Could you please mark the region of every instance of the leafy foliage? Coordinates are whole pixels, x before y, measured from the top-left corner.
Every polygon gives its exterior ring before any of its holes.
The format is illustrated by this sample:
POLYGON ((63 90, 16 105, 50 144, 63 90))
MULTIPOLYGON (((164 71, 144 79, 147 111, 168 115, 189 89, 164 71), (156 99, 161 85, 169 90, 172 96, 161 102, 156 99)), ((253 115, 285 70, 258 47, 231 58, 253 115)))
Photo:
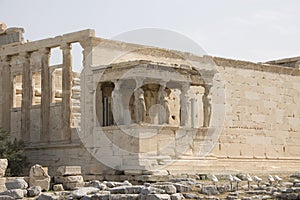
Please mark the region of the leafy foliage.
POLYGON ((28 164, 26 156, 24 154, 24 149, 25 145, 23 141, 14 139, 13 143, 9 138, 9 133, 5 131, 0 128, 0 158, 6 158, 8 161, 8 166, 6 172, 6 176, 19 176, 23 174, 24 167, 25 168, 26 168, 28 164))

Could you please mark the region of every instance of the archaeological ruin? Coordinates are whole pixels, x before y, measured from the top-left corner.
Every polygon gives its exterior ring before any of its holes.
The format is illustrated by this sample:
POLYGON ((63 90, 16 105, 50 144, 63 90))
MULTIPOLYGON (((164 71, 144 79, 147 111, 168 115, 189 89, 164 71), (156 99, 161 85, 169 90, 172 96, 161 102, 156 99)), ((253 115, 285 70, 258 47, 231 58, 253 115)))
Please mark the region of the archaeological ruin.
POLYGON ((25 41, 23 37, 24 28, 7 28, 2 23, 0 33, 0 127, 10 132, 12 138, 22 139, 26 145, 25 151, 30 163, 48 166, 50 176, 60 166, 81 166, 84 175, 100 176, 104 174, 114 178, 120 175, 136 175, 196 173, 278 172, 293 172, 300 169, 300 57, 272 61, 264 63, 257 63, 221 58, 122 42, 96 37, 94 30, 85 30, 36 41, 25 41), (72 46, 76 43, 83 48, 83 68, 80 73, 73 71, 72 60, 72 46), (51 50, 59 47, 62 57, 62 64, 50 65, 51 50))

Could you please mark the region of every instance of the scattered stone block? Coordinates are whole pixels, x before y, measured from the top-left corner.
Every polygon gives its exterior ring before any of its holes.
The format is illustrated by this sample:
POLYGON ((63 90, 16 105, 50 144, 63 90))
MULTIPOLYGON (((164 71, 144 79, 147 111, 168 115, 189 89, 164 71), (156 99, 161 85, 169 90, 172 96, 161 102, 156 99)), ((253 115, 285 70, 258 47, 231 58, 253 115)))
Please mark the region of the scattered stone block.
POLYGON ((5 174, 8 164, 8 160, 6 159, 0 159, 0 177, 3 177, 5 174))
POLYGON ((107 188, 106 184, 104 184, 97 180, 94 180, 87 183, 88 188, 89 187, 93 187, 97 188, 101 190, 103 190, 107 189, 107 188))
POLYGON ((5 187, 6 178, 0 178, 0 192, 3 192, 7 190, 6 185, 5 187))
POLYGON ((121 200, 119 199, 128 200, 138 200, 139 198, 138 199, 139 195, 137 194, 113 194, 111 195, 110 196, 110 200, 121 200))
POLYGON ((77 188, 84 187, 84 182, 70 182, 68 183, 64 183, 63 186, 65 189, 66 190, 76 190, 77 188))
POLYGON ((290 176, 292 178, 299 178, 300 180, 300 171, 298 172, 297 172, 290 176))
POLYGON ((59 196, 49 192, 45 192, 47 193, 43 193, 36 199, 39 200, 60 200, 61 198, 59 196))
POLYGON ((171 197, 167 194, 151 194, 147 195, 140 199, 145 200, 171 200, 171 197))
POLYGON ((184 197, 181 193, 178 193, 170 195, 171 200, 180 200, 184 199, 184 197))
POLYGON ((78 188, 78 189, 73 191, 72 193, 72 197, 75 199, 79 199, 85 196, 90 194, 94 194, 100 191, 99 190, 98 188, 90 187, 80 187, 82 188, 78 188))
POLYGON ((281 185, 285 187, 292 187, 294 184, 295 183, 289 182, 282 182, 281 185))
POLYGON ((14 200, 14 198, 10 196, 6 195, 0 195, 0 200, 14 200))
POLYGON ((148 183, 144 183, 144 185, 141 190, 140 194, 142 195, 155 194, 164 194, 166 193, 165 190, 153 187, 148 183))
POLYGON ((172 184, 176 187, 176 191, 180 193, 183 193, 191 191, 191 187, 178 183, 174 183, 176 184, 172 184))
POLYGON ((24 179, 20 178, 17 178, 13 180, 13 181, 5 183, 5 185, 8 190, 17 189, 27 189, 28 185, 26 181, 24 179))
POLYGON ((298 198, 298 194, 296 193, 282 193, 280 196, 281 199, 293 200, 297 200, 298 198))
POLYGON ((140 186, 136 185, 138 186, 121 186, 112 188, 109 190, 111 193, 112 194, 137 194, 141 193, 141 191, 143 187, 144 186, 140 186))
POLYGON ((111 188, 121 186, 131 186, 132 184, 126 180, 127 181, 121 182, 110 182, 112 181, 106 182, 106 181, 102 183, 106 184, 107 187, 111 188))
POLYGON ((27 194, 27 190, 23 189, 12 189, 8 190, 4 192, 0 193, 0 195, 7 195, 13 197, 15 199, 23 199, 27 194))
POLYGON ((63 185, 61 184, 56 184, 54 185, 53 186, 53 190, 56 191, 64 191, 63 185))
POLYGON ((48 168, 42 167, 41 165, 35 164, 37 165, 32 166, 30 170, 29 177, 29 185, 32 186, 40 186, 43 191, 48 191, 50 188, 50 182, 51 178, 48 174, 48 168))
POLYGON ((91 196, 90 200, 109 200, 110 198, 110 194, 96 194, 92 196, 91 196))
POLYGON ((7 189, 5 185, 0 185, 0 193, 6 191, 7 189))
POLYGON ((56 175, 59 176, 68 176, 81 175, 81 166, 60 166, 56 171, 56 175))
POLYGON ((175 186, 170 184, 165 185, 155 184, 154 187, 164 190, 167 194, 175 194, 176 192, 177 191, 175 186))
POLYGON ((184 193, 183 196, 187 199, 199 199, 199 195, 192 193, 184 193))
POLYGON ((213 195, 219 195, 219 191, 218 191, 216 186, 214 185, 206 185, 208 186, 203 186, 201 192, 202 194, 213 195))
POLYGON ((57 183, 63 183, 61 184, 72 182, 82 182, 84 181, 82 176, 81 175, 78 175, 74 176, 55 176, 54 178, 54 182, 57 183))
POLYGON ((54 182, 63 185, 64 189, 69 190, 74 190, 79 187, 84 187, 85 184, 82 176, 80 175, 73 175, 71 176, 55 176, 54 178, 54 182))
POLYGON ((34 197, 40 195, 40 194, 42 190, 43 189, 39 186, 33 186, 27 189, 27 196, 30 197, 34 197))

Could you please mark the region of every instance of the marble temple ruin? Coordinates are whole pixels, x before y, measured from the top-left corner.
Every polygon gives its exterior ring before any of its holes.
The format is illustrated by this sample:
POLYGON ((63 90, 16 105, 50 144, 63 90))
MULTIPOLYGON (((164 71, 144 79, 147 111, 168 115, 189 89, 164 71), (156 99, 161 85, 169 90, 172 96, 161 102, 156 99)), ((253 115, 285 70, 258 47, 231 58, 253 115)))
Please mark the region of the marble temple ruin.
POLYGON ((22 139, 26 145, 25 151, 29 161, 33 164, 37 163, 49 167, 49 173, 53 174, 59 166, 70 165, 81 166, 84 175, 119 174, 185 173, 236 172, 242 171, 253 172, 292 172, 300 169, 300 57, 272 61, 265 63, 255 63, 195 54, 110 40, 96 37, 94 30, 83 30, 37 41, 23 41, 24 28, 7 28, 4 23, 0 26, 0 127, 10 132, 12 138, 22 139), (81 72, 74 72, 72 64, 72 46, 75 42, 83 48, 83 68, 81 72), (51 49, 60 48, 62 56, 62 64, 50 65, 51 49))

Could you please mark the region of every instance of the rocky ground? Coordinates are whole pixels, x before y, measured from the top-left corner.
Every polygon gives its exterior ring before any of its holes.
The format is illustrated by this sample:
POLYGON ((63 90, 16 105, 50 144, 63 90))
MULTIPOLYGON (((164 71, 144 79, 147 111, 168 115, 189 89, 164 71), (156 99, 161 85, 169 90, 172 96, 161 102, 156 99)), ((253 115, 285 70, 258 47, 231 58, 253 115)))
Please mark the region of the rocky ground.
POLYGON ((245 175, 241 174, 237 176, 242 180, 237 186, 237 182, 229 183, 227 175, 217 176, 220 181, 213 183, 210 179, 200 180, 204 177, 195 176, 192 178, 172 178, 166 182, 147 183, 139 184, 133 184, 127 181, 122 182, 102 181, 95 180, 87 182, 81 182, 79 179, 71 190, 64 190, 65 184, 52 184, 50 191, 45 192, 41 192, 41 186, 36 186, 28 187, 28 183, 21 178, 10 181, 5 184, 8 189, 0 194, 0 200, 19 199, 35 199, 42 200, 67 199, 96 200, 100 199, 107 200, 128 199, 129 200, 159 200, 202 199, 242 199, 246 200, 259 199, 300 199, 300 172, 290 176, 284 176, 282 181, 269 182, 267 177, 260 177, 264 179, 258 184, 254 181, 249 184, 245 179, 245 175))
POLYGON ((101 176, 102 180, 96 180, 95 176, 89 179, 87 177, 83 178, 80 166, 64 166, 58 167, 54 176, 50 177, 48 174, 48 168, 37 165, 32 166, 29 173, 29 177, 23 177, 19 178, 11 177, 4 177, 5 171, 7 164, 7 160, 0 158, 0 200, 23 199, 54 200, 74 199, 83 200, 168 200, 195 199, 237 199, 248 200, 271 199, 300 199, 300 171, 291 175, 283 174, 276 176, 267 175, 258 177, 246 174, 228 175, 208 175, 204 174, 184 175, 173 176, 164 171, 155 172, 156 176, 147 172, 147 175, 136 174, 136 171, 131 171, 131 175, 119 175, 114 177, 125 178, 126 176, 127 181, 105 181, 114 176, 101 176))

